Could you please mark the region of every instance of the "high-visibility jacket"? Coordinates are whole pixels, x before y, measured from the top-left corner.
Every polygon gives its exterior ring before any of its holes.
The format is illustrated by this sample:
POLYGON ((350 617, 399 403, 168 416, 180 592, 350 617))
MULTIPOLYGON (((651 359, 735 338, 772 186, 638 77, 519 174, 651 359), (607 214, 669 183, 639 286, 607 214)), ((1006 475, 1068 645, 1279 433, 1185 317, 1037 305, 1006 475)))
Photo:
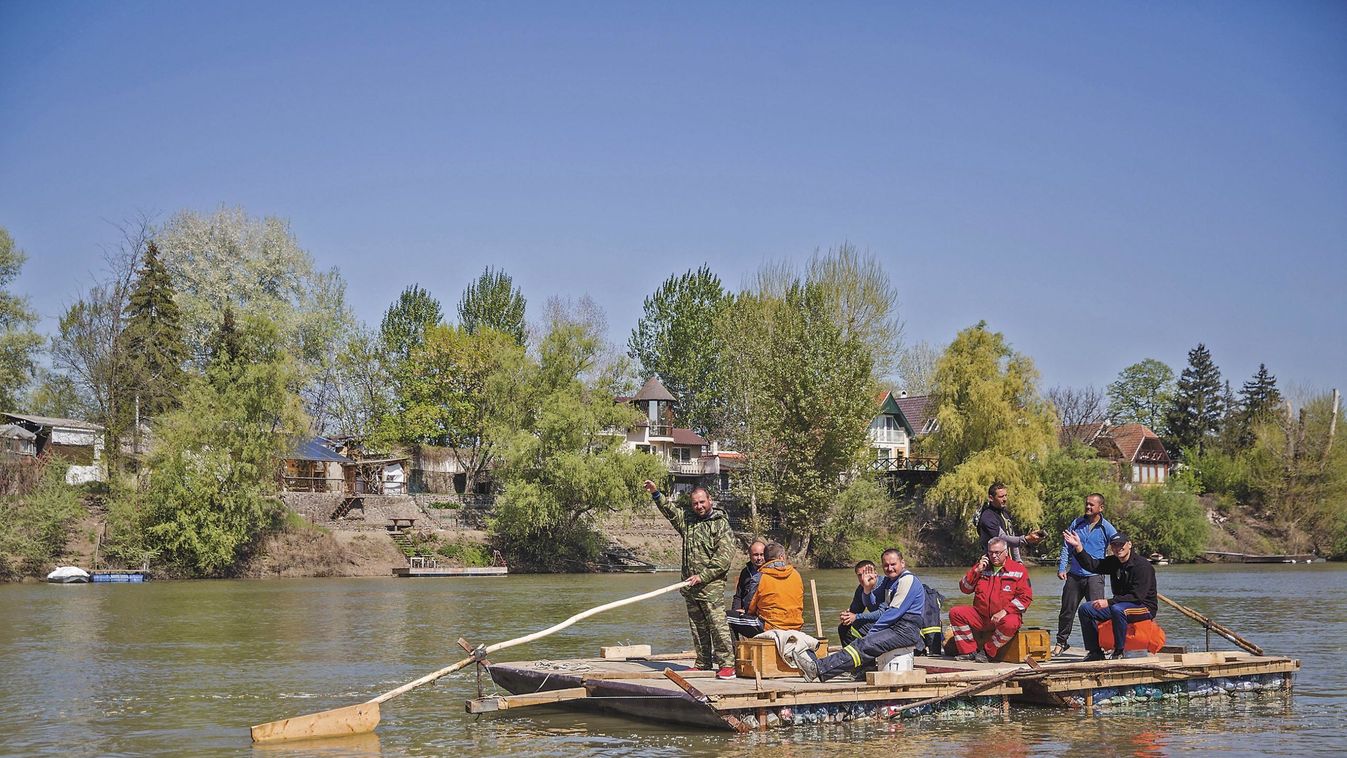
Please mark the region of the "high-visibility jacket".
POLYGON ((1015 560, 1008 558, 1000 569, 990 565, 979 573, 976 567, 971 568, 959 582, 961 593, 974 595, 973 606, 982 617, 988 618, 1002 610, 1022 616, 1032 602, 1032 588, 1026 568, 1015 560))

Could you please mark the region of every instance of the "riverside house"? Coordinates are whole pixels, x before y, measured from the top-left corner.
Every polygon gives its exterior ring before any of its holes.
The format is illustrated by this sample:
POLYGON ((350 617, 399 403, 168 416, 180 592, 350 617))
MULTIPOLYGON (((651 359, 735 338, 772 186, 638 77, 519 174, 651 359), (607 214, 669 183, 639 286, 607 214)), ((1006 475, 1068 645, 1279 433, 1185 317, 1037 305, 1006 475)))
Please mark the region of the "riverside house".
POLYGON ((687 492, 698 485, 721 493, 729 490, 731 473, 742 462, 742 455, 734 451, 720 450, 718 442, 708 440, 691 429, 675 426, 677 400, 657 378, 651 377, 633 397, 617 397, 616 402, 633 405, 642 415, 643 419, 624 433, 623 450, 652 453, 665 464, 672 478, 672 492, 687 492))
POLYGON ((1058 434, 1064 446, 1075 440, 1091 446, 1098 451, 1100 457, 1112 462, 1117 480, 1126 485, 1140 485, 1163 484, 1168 478, 1173 462, 1161 440, 1151 429, 1141 423, 1130 423, 1113 426, 1103 422, 1063 427, 1058 434))
POLYGON ((68 466, 65 477, 67 483, 77 485, 106 479, 103 457, 104 445, 104 427, 86 421, 13 413, 0 414, 0 423, 19 427, 32 435, 32 450, 36 456, 48 455, 61 458, 68 466))
POLYGON ((878 412, 869 426, 869 440, 872 453, 869 469, 880 472, 910 470, 936 470, 938 460, 914 456, 914 442, 935 430, 935 421, 929 395, 909 396, 904 392, 884 391, 877 399, 878 412))

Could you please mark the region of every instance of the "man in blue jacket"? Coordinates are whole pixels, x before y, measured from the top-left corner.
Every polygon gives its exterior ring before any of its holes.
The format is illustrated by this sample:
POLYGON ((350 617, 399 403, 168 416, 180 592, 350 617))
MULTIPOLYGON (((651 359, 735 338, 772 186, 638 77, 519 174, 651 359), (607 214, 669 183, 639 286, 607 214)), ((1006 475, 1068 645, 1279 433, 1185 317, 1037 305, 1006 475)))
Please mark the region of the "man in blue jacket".
POLYGON ((888 606, 860 639, 846 645, 843 649, 820 660, 811 650, 802 651, 793 661, 806 681, 823 681, 846 674, 854 674, 874 666, 877 659, 889 651, 905 647, 914 648, 922 644, 922 630, 926 599, 924 584, 907 569, 901 553, 893 548, 884 552, 883 558, 887 572, 891 555, 895 561, 896 577, 892 583, 890 601, 888 606))
MULTIPOLYGON (((1068 641, 1082 598, 1093 602, 1105 596, 1104 577, 1083 568, 1075 553, 1064 541, 1060 552, 1057 575, 1060 580, 1064 580, 1056 641, 1050 655, 1056 656, 1071 648, 1068 641)), ((1105 504, 1105 496, 1096 492, 1085 497, 1085 513, 1071 522, 1067 529, 1079 537, 1085 552, 1097 560, 1105 557, 1107 545, 1118 531, 1102 514, 1105 504)))

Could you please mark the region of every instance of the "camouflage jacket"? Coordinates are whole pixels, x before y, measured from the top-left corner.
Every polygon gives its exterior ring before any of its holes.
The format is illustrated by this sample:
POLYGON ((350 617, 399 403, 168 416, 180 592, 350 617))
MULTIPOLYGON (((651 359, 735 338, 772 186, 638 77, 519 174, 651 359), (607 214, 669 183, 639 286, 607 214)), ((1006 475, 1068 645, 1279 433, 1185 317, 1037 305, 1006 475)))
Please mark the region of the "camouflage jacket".
POLYGON ((657 507, 683 538, 682 563, 682 576, 686 578, 695 574, 700 576, 702 585, 682 590, 686 595, 723 595, 724 587, 734 551, 734 541, 727 515, 715 506, 705 518, 699 517, 692 509, 667 500, 660 492, 651 495, 657 507))

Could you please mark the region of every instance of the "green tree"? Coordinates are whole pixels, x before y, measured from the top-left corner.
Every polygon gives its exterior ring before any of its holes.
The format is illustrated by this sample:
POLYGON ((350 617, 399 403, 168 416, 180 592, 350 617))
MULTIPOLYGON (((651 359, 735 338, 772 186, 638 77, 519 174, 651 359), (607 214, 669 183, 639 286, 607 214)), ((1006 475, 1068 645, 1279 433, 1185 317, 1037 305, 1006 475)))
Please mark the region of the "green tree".
POLYGON ((413 350, 424 345, 426 331, 432 327, 442 324, 443 316, 439 302, 416 283, 403 290, 398 300, 387 309, 380 325, 380 335, 383 349, 389 362, 394 366, 400 366, 408 361, 413 350))
POLYGON ((1189 362, 1178 380, 1173 404, 1167 418, 1169 431, 1175 448, 1184 449, 1194 448, 1200 454, 1220 430, 1224 414, 1224 407, 1220 372, 1204 344, 1199 343, 1188 355, 1189 362))
MULTIPOLYGON (((1071 520, 1083 514, 1084 498, 1095 491, 1105 496, 1106 516, 1111 518, 1110 511, 1121 502, 1121 490, 1109 462, 1099 458, 1094 448, 1077 443, 1054 451, 1042 459, 1035 461, 1038 478, 1043 486, 1043 510, 1041 523, 1050 535, 1056 535, 1070 524, 1071 520)), ((1061 544, 1054 541, 1050 547, 1061 544)))
POLYGON ((275 323, 285 347, 295 359, 295 381, 317 432, 327 424, 336 354, 354 321, 346 300, 345 283, 337 269, 318 270, 311 255, 301 247, 286 220, 276 217, 256 218, 240 208, 221 207, 209 215, 184 210, 176 214, 153 235, 174 285, 189 354, 199 368, 208 358, 208 344, 228 304, 242 321, 259 314, 275 323))
POLYGON ((26 259, 25 253, 17 248, 10 234, 4 227, 0 227, 0 409, 16 410, 18 401, 18 393, 33 376, 35 356, 42 344, 42 339, 33 329, 38 317, 29 307, 27 299, 10 293, 4 289, 17 277, 26 259))
POLYGON ((807 281, 818 286, 827 295, 833 317, 844 337, 858 339, 868 348, 875 378, 886 379, 895 371, 901 346, 903 325, 898 315, 897 291, 877 258, 872 253, 863 253, 848 242, 813 256, 808 266, 807 281))
POLYGON ((521 292, 514 287, 512 278, 505 272, 487 267, 477 279, 465 289, 457 308, 460 326, 471 334, 483 329, 493 329, 511 336, 517 344, 523 345, 526 337, 526 302, 521 292))
POLYGON ((1168 435, 1167 418, 1173 400, 1174 374, 1172 369, 1158 360, 1147 358, 1122 370, 1115 381, 1107 389, 1109 404, 1108 413, 1114 424, 1141 423, 1162 437, 1168 435))
MULTIPOLYGON (((35 473, 35 485, 29 490, 0 495, 0 578, 11 578, 17 573, 40 574, 50 570, 52 561, 63 552, 70 533, 70 526, 84 511, 79 493, 64 481, 66 467, 58 459, 39 463, 41 471, 35 473), (8 557, 18 558, 18 565, 10 565, 8 557)), ((0 465, 11 463, 0 460, 0 465)))
POLYGON ((138 399, 140 416, 157 416, 175 407, 185 377, 182 367, 187 358, 187 350, 183 337, 180 313, 175 301, 173 286, 167 271, 160 260, 156 245, 152 241, 147 247, 137 279, 132 286, 124 313, 124 326, 120 343, 129 356, 128 394, 138 399))
POLYGON ((1179 485, 1172 482, 1162 486, 1145 487, 1141 491, 1141 502, 1133 501, 1109 518, 1114 524, 1131 538, 1134 548, 1144 554, 1158 552, 1173 560, 1186 561, 1196 558, 1206 546, 1210 528, 1206 513, 1196 496, 1179 485))
POLYGON ((489 328, 470 333, 464 328, 439 325, 426 328, 423 345, 413 349, 399 380, 400 405, 381 422, 378 439, 406 444, 417 443, 447 446, 466 475, 467 492, 476 492, 477 482, 494 461, 496 445, 503 430, 516 423, 523 400, 519 397, 519 370, 525 351, 510 335, 489 328))
POLYGON ((675 397, 681 420, 700 434, 712 434, 723 416, 724 393, 719 385, 720 374, 714 368, 723 358, 715 326, 717 317, 727 301, 727 296, 718 278, 707 265, 678 276, 671 276, 644 302, 642 315, 628 340, 628 353, 639 365, 639 371, 644 377, 656 376, 675 397))
POLYGON ((662 464, 650 454, 622 452, 622 437, 609 431, 628 427, 637 421, 638 414, 581 377, 604 353, 602 336, 576 318, 553 319, 540 343, 537 362, 528 361, 513 388, 516 396, 525 405, 507 436, 498 475, 504 488, 490 526, 496 539, 511 554, 538 568, 576 568, 576 563, 591 560, 597 555, 596 518, 601 514, 627 509, 646 501, 641 482, 665 475, 662 464))
POLYGON ((836 321, 833 296, 820 284, 796 281, 788 286, 781 298, 765 293, 739 295, 723 315, 722 332, 737 360, 726 386, 730 388, 730 437, 745 455, 747 464, 738 487, 748 496, 755 516, 758 503, 771 503, 781 515, 794 552, 801 555, 811 552, 859 461, 868 439, 868 425, 875 412, 874 400, 877 384, 872 375, 871 351, 857 333, 846 334, 836 321))
POLYGON ((278 460, 306 427, 299 398, 289 390, 295 371, 278 329, 261 316, 247 316, 237 330, 237 356, 221 350, 207 366, 205 377, 190 380, 180 406, 161 420, 147 488, 138 501, 137 528, 123 539, 143 539, 143 546, 166 560, 176 572, 190 576, 226 576, 236 571, 268 531, 278 526, 283 510, 273 496, 278 460))
POLYGON ((1347 447, 1334 439, 1338 430, 1344 426, 1344 416, 1340 408, 1335 408, 1332 397, 1325 395, 1311 399, 1296 413, 1274 414, 1256 427, 1256 442, 1246 455, 1249 483, 1253 498, 1268 515, 1294 535, 1303 530, 1312 533, 1316 548, 1328 550, 1330 530, 1341 523, 1347 510, 1347 447))
POLYGON ((967 539, 972 539, 972 515, 985 499, 987 485, 998 480, 1008 486, 1017 525, 1022 529, 1041 521, 1043 490, 1033 463, 1057 448, 1057 421, 1050 406, 1039 397, 1036 386, 1037 372, 1030 359, 1013 351, 1001 333, 988 331, 985 321, 961 331, 939 361, 932 396, 938 427, 929 440, 930 449, 939 457, 942 476, 926 497, 927 504, 935 509, 934 515, 967 539))
POLYGON ((1227 410, 1234 415, 1233 428, 1230 435, 1235 449, 1246 449, 1255 442, 1257 425, 1273 419, 1282 409, 1283 398, 1276 384, 1276 377, 1269 372, 1264 364, 1260 363, 1258 370, 1252 378, 1244 383, 1239 394, 1238 405, 1227 410))

